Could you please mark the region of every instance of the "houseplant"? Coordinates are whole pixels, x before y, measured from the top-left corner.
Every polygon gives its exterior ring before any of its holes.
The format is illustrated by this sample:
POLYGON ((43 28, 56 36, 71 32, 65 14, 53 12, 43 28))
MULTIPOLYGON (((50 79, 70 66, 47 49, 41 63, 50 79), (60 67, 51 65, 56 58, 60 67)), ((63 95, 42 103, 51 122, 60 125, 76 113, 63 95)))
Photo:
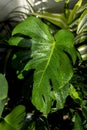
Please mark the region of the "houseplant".
MULTIPOLYGON (((0 79, 2 83, 1 88, 0 86, 1 92, 1 105, 3 109, 0 109, 1 113, 1 119, 0 128, 3 130, 9 130, 11 129, 18 130, 22 129, 27 130, 33 130, 38 129, 42 130, 59 129, 63 130, 67 129, 80 130, 86 129, 86 121, 87 117, 86 112, 86 91, 85 84, 82 89, 82 86, 81 81, 84 81, 86 78, 86 74, 82 75, 82 80, 78 72, 82 73, 85 69, 84 65, 80 59, 81 57, 77 50, 76 45, 75 47, 74 37, 76 38, 75 32, 70 32, 69 28, 65 29, 56 28, 55 33, 51 32, 52 28, 51 27, 55 28, 55 26, 50 26, 47 22, 35 17, 36 16, 31 16, 26 19, 21 23, 16 26, 12 32, 12 35, 6 43, 7 43, 5 47, 8 47, 7 53, 7 57, 5 57, 5 61, 6 65, 3 74, 0 75, 0 79), (51 119, 57 117, 58 122, 53 126, 51 119), (79 85, 77 81, 80 81, 79 85)), ((37 14, 32 14, 35 15, 37 14)), ((3 65, 2 68, 3 70, 3 65)))

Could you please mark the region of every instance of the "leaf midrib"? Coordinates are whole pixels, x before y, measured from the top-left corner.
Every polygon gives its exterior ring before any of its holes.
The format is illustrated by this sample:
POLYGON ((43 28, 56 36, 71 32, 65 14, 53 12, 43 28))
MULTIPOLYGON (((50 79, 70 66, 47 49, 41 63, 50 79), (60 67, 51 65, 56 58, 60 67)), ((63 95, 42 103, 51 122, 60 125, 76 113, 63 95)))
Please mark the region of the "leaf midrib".
POLYGON ((56 44, 54 40, 53 44, 50 55, 48 59, 47 63, 44 70, 40 79, 40 81, 37 88, 39 88, 40 85, 44 75, 47 69, 50 62, 51 58, 53 54, 53 52, 55 48, 55 44, 56 44))

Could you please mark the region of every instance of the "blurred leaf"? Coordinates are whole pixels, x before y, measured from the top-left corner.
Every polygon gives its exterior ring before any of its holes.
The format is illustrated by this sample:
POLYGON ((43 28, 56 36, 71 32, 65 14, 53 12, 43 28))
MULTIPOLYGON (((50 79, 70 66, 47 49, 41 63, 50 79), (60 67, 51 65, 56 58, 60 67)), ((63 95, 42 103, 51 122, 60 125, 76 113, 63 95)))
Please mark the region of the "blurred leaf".
POLYGON ((74 99, 80 99, 79 95, 75 88, 74 89, 73 85, 70 85, 69 92, 70 96, 74 99))
POLYGON ((62 0, 54 0, 57 2, 64 1, 62 0))
POLYGON ((79 34, 85 31, 87 31, 87 8, 82 14, 79 19, 77 31, 77 34, 79 34))
POLYGON ((2 74, 0 74, 0 100, 2 100, 6 98, 7 98, 8 90, 8 84, 6 79, 4 75, 2 74))
POLYGON ((21 105, 20 105, 16 107, 15 107, 13 111, 4 118, 4 122, 3 120, 0 124, 0 129, 3 130, 20 130, 22 128, 24 119, 26 114, 25 111, 25 107, 21 105))
POLYGON ((77 14, 82 14, 83 13, 86 8, 87 10, 87 3, 85 1, 85 3, 81 5, 81 6, 77 12, 77 14))
POLYGON ((72 9, 68 19, 68 24, 72 23, 73 21, 76 17, 77 13, 76 13, 81 6, 82 4, 82 0, 78 0, 76 4, 75 4, 73 9, 72 9))
POLYGON ((5 104, 7 100, 6 100, 8 92, 8 84, 6 79, 4 75, 2 74, 0 74, 0 117, 1 117, 5 104))
POLYGON ((73 130, 83 130, 82 122, 80 117, 76 112, 75 118, 74 122, 75 120, 74 125, 74 126, 73 130))
POLYGON ((23 41, 23 37, 11 37, 8 42, 10 44, 8 45, 13 45, 17 46, 19 42, 21 42, 22 39, 23 41))
POLYGON ((87 37, 87 32, 83 32, 85 31, 82 32, 75 37, 75 43, 78 44, 83 42, 86 41, 87 37))
POLYGON ((43 18, 47 20, 55 25, 56 25, 61 28, 67 29, 68 28, 67 21, 64 15, 65 14, 59 13, 61 14, 55 13, 44 13, 42 14, 36 13, 33 14, 41 18, 43 18))
POLYGON ((5 104, 7 101, 5 98, 4 100, 0 100, 0 119, 5 105, 5 104))
POLYGON ((84 116, 86 120, 87 122, 87 107, 85 106, 83 106, 82 109, 83 116, 84 116))

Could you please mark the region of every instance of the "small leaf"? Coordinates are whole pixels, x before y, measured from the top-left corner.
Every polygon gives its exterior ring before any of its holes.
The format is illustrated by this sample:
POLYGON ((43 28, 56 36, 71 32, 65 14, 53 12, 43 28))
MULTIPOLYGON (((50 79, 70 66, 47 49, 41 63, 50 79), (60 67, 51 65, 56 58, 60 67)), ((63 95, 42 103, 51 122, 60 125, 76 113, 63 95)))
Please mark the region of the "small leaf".
POLYGON ((25 107, 21 105, 20 105, 16 107, 15 107, 13 111, 5 117, 3 122, 0 123, 0 126, 1 130, 20 130, 22 128, 24 119, 26 114, 25 111, 25 107))
POLYGON ((0 100, 2 100, 6 98, 7 98, 8 90, 8 84, 6 79, 4 75, 2 74, 0 74, 0 100))
POLYGON ((83 106, 82 109, 83 116, 84 116, 87 121, 87 107, 85 106, 83 106))
POLYGON ((82 2, 82 0, 78 0, 76 4, 75 4, 73 9, 70 14, 68 20, 68 24, 71 24, 75 18, 77 14, 78 13, 76 13, 81 6, 82 2))
POLYGON ((70 96, 74 99, 80 99, 79 95, 75 88, 74 89, 73 85, 70 85, 69 92, 70 96))
POLYGON ((0 119, 5 105, 5 104, 7 101, 5 98, 4 100, 0 100, 0 119))
POLYGON ((74 126, 73 130, 83 130, 82 122, 80 117, 77 113, 75 116, 75 119, 74 126))
POLYGON ((22 39, 23 41, 23 37, 11 37, 8 42, 10 44, 8 45, 13 45, 17 46, 19 43, 19 41, 20 43, 22 39))

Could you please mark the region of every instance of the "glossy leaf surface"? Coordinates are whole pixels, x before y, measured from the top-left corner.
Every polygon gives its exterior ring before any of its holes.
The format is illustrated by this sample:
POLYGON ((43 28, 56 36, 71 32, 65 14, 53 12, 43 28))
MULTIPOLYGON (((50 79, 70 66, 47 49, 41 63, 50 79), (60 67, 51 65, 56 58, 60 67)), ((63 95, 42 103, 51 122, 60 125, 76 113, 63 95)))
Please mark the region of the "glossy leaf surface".
MULTIPOLYGON (((52 36, 47 25, 37 18, 33 17, 30 17, 16 27, 13 31, 13 35, 19 33, 26 35, 32 38, 31 40, 32 44, 31 49, 31 55, 32 59, 27 63, 23 70, 29 71, 27 70, 31 69, 35 69, 34 77, 34 81, 32 95, 32 102, 36 107, 36 108, 42 112, 46 115, 49 113, 52 105, 52 99, 50 95, 51 91, 55 91, 59 96, 60 90, 59 89, 63 88, 68 82, 71 78, 73 74, 73 71, 71 62, 68 55, 72 58, 73 62, 74 63, 76 59, 76 54, 71 55, 71 54, 74 50, 75 53, 74 44, 74 39, 73 34, 66 30, 60 30, 55 36, 55 38, 52 36)), ((22 72, 20 76, 19 74, 20 78, 22 76, 22 72)))

